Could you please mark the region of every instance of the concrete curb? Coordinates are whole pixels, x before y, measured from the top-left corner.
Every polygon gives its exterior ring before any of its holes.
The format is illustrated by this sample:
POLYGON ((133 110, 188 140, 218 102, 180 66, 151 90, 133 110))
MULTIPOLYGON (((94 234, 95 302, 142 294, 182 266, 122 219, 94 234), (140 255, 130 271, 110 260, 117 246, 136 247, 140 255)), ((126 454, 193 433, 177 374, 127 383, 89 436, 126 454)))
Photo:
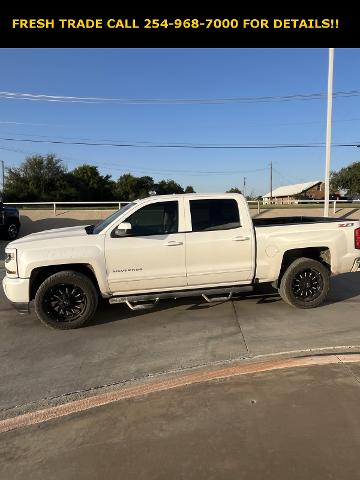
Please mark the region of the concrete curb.
POLYGON ((120 387, 115 390, 59 405, 23 414, 0 421, 0 434, 13 430, 45 422, 123 400, 148 395, 154 393, 211 381, 225 379, 238 376, 284 369, 320 365, 338 364, 360 362, 360 354, 356 353, 347 354, 334 354, 316 355, 293 358, 280 358, 264 361, 218 367, 200 371, 173 376, 167 375, 160 379, 153 380, 149 382, 131 386, 120 387))

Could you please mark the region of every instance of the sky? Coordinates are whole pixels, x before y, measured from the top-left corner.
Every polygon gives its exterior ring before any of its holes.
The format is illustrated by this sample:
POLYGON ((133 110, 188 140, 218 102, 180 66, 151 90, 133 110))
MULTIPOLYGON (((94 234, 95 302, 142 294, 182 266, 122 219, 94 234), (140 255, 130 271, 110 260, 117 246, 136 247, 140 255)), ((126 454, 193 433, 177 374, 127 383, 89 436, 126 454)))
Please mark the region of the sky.
MULTIPOLYGON (((56 153, 70 170, 81 163, 97 165, 101 174, 111 174, 114 179, 127 172, 140 176, 149 174, 156 180, 171 178, 184 186, 191 185, 199 192, 222 192, 232 187, 242 188, 246 176, 246 194, 266 194, 269 190, 269 163, 273 162, 273 187, 322 179, 325 173, 325 148, 277 149, 220 149, 152 148, 148 145, 174 143, 203 145, 324 143, 326 133, 326 99, 224 104, 126 104, 49 102, 8 99, 0 97, 0 158, 7 167, 17 166, 30 154, 56 153), (35 143, 23 142, 24 139, 73 141, 126 143, 139 144, 142 148, 35 143), (16 138, 5 142, 4 138, 16 138)), ((135 99, 200 99, 301 95, 327 92, 328 49, 46 49, 39 49, 0 49, 0 91, 60 96, 135 99)), ((347 98, 333 98, 333 143, 360 143, 360 95, 347 98)), ((335 49, 334 74, 334 92, 360 90, 360 49, 335 49)), ((355 161, 360 161, 360 149, 355 147, 332 147, 331 170, 337 170, 355 161)))

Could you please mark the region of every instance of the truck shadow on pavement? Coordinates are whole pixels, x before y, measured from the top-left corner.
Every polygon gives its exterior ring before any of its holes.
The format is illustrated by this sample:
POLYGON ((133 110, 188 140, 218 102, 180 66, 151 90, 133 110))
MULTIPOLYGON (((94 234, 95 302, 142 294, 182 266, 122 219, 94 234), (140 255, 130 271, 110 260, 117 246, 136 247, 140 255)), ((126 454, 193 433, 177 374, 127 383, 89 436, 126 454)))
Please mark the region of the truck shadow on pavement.
MULTIPOLYGON (((358 208, 354 208, 349 211, 343 214, 344 215, 339 215, 339 219, 345 219, 351 217, 353 215, 357 214, 358 217, 359 210, 358 208)), ((339 213, 339 210, 337 210, 337 213, 339 213)))
MULTIPOLYGON (((184 307, 188 311, 201 310, 206 311, 227 302, 221 302, 207 303, 200 297, 187 298, 189 299, 163 300, 153 309, 137 311, 132 311, 125 305, 118 304, 110 305, 106 300, 102 300, 97 313, 94 318, 85 328, 117 321, 127 320, 131 318, 136 318, 153 313, 169 310, 169 312, 176 307, 184 307)), ((360 303, 360 272, 340 275, 332 279, 331 284, 331 289, 327 300, 324 305, 317 308, 325 308, 329 305, 349 300, 355 303, 360 303)), ((277 291, 270 286, 264 285, 257 288, 255 292, 237 295, 232 300, 238 302, 253 299, 259 307, 264 306, 270 309, 269 304, 283 302, 277 291)), ((284 303, 284 307, 291 309, 293 308, 284 303)))
POLYGON ((84 225, 95 224, 99 222, 102 218, 96 219, 86 219, 66 218, 57 216, 52 218, 50 217, 42 219, 34 220, 25 215, 21 215, 21 224, 20 237, 25 236, 29 234, 51 229, 62 228, 84 225))
MULTIPOLYGON (((23 237, 30 234, 39 232, 41 231, 59 228, 73 227, 76 226, 95 224, 101 221, 101 218, 97 219, 85 219, 81 220, 74 218, 64 218, 58 217, 41 219, 37 220, 33 220, 25 215, 21 215, 21 226, 19 238, 23 237)), ((4 261, 5 257, 5 249, 9 241, 2 238, 0 238, 0 261, 4 261)))
POLYGON ((348 273, 339 275, 331 279, 331 286, 328 298, 324 305, 350 300, 356 303, 360 303, 360 272, 356 272, 354 273, 348 273))
POLYGON ((93 320, 83 327, 88 328, 97 325, 105 324, 118 321, 127 320, 131 318, 137 318, 146 315, 159 313, 168 310, 170 311, 176 307, 183 306, 187 307, 186 310, 205 309, 213 307, 220 304, 218 303, 209 304, 200 298, 193 298, 186 299, 178 299, 174 300, 168 299, 160 301, 158 305, 153 309, 134 311, 130 310, 125 304, 116 304, 110 305, 106 300, 102 300, 99 305, 99 308, 93 320))

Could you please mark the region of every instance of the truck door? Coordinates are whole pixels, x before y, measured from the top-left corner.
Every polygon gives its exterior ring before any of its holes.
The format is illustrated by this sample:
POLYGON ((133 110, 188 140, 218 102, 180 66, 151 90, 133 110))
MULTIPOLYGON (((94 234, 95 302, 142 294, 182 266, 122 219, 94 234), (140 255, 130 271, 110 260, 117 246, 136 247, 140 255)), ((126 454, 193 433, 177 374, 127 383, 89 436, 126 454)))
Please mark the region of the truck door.
POLYGON ((249 215, 242 219, 239 213, 239 205, 235 198, 226 197, 217 199, 189 199, 187 207, 191 220, 190 232, 186 233, 186 251, 187 285, 201 285, 235 283, 249 283, 253 277, 254 259, 254 236, 252 223, 249 215))
POLYGON ((173 200, 175 201, 154 201, 138 209, 123 221, 131 224, 132 228, 125 236, 116 237, 109 231, 106 237, 105 252, 109 286, 112 293, 133 291, 160 290, 178 288, 186 285, 185 253, 185 233, 179 233, 179 226, 183 218, 183 201, 173 200))

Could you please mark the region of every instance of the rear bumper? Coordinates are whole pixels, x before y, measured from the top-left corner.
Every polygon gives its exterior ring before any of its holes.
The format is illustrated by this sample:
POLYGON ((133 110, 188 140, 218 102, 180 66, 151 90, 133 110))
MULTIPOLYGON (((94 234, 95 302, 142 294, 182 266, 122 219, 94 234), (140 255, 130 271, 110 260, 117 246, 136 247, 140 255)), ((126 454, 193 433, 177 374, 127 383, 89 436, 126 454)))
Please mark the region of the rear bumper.
POLYGON ((351 270, 351 272, 355 272, 360 271, 360 257, 359 257, 355 259, 353 266, 351 270))

